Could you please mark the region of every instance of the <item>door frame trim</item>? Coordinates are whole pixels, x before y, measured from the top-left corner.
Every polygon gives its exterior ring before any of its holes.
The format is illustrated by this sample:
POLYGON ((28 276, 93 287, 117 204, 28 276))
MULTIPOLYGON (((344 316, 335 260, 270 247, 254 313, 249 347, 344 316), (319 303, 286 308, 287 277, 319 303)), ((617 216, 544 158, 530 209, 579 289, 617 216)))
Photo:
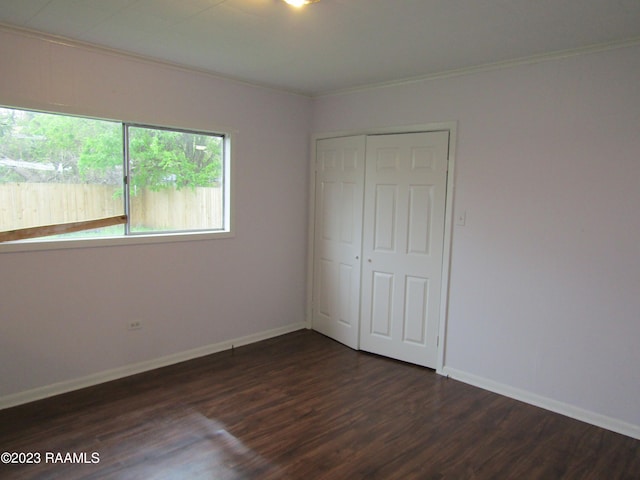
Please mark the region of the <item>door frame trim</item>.
POLYGON ((446 356, 447 327, 449 304, 450 277, 454 214, 455 164, 457 137, 457 121, 447 121, 434 123, 332 132, 311 134, 308 183, 309 189, 308 210, 307 271, 306 286, 305 323, 308 329, 312 328, 313 286, 313 268, 315 228, 315 208, 316 194, 315 190, 316 176, 316 144, 318 140, 331 138, 363 135, 367 136, 374 135, 445 131, 449 132, 448 170, 446 190, 443 256, 439 321, 436 372, 442 375, 447 375, 444 371, 446 356))

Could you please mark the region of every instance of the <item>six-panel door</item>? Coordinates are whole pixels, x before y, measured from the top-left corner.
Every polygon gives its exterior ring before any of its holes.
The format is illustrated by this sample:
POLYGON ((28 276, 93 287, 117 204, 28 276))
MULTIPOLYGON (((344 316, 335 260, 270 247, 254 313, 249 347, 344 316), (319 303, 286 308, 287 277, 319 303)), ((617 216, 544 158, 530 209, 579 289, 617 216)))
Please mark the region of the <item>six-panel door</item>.
POLYGON ((448 131, 390 135, 367 136, 363 235, 360 338, 360 349, 421 365, 435 368, 436 364, 443 253, 444 223, 448 158, 448 131))
POLYGON ((313 313, 312 320, 314 329, 352 348, 358 349, 360 285, 360 256, 362 228, 365 136, 357 136, 319 140, 316 145, 316 176, 315 189, 316 197, 315 212, 313 298, 313 313))

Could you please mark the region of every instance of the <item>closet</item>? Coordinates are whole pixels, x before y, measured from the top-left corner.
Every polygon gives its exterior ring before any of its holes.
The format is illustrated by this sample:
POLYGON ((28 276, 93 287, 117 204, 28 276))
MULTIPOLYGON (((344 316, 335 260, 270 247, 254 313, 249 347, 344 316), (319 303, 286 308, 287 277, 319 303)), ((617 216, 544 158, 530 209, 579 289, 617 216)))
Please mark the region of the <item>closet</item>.
POLYGON ((445 130, 411 133, 364 135, 320 139, 316 141, 311 315, 312 328, 350 347, 433 368, 436 364, 441 300, 445 213, 450 132, 445 130))

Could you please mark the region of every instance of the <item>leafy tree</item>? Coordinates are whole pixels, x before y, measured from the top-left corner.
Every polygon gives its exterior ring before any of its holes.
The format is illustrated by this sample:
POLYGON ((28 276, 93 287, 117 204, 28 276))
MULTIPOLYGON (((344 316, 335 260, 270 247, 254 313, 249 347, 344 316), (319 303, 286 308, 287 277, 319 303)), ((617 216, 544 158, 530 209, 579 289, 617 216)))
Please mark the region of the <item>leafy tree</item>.
POLYGON ((112 123, 103 123, 99 129, 93 136, 86 138, 78 162, 79 171, 84 181, 91 183, 122 184, 123 174, 123 145, 122 128, 121 124, 112 123))
POLYGON ((15 122, 15 111, 11 109, 6 109, 0 108, 0 139, 4 139, 6 135, 10 134, 12 130, 13 126, 15 122))
MULTIPOLYGON (((122 124, 92 119, 0 108, 0 182, 30 181, 45 182, 122 184, 123 152, 122 124)), ((129 148, 132 186, 154 190, 215 185, 219 181, 222 171, 222 138, 217 136, 142 127, 129 127, 129 148)))
MULTIPOLYGON (((0 181, 22 181, 56 183, 114 183, 106 179, 87 178, 87 169, 82 169, 81 158, 83 152, 91 142, 106 135, 116 139, 112 132, 118 132, 119 124, 110 122, 67 116, 6 109, 0 109, 0 161, 3 161, 3 172, 0 172, 0 181)), ((122 183, 121 168, 116 182, 122 183)), ((117 160, 122 165, 122 152, 117 160)), ((121 133, 118 140, 121 145, 121 133)))
POLYGON ((220 137, 200 134, 139 127, 129 127, 129 146, 132 175, 132 184, 142 188, 146 187, 155 191, 170 187, 181 188, 203 186, 214 186, 220 179, 221 173, 222 141, 220 137))
POLYGON ((37 143, 44 139, 29 130, 29 125, 35 114, 31 112, 0 108, 0 182, 14 182, 37 181, 46 174, 42 173, 49 171, 46 175, 51 175, 50 171, 54 170, 53 166, 46 164, 43 169, 28 168, 31 162, 37 167, 42 162, 33 162, 33 153, 37 143), (24 162, 23 167, 17 164, 24 162))

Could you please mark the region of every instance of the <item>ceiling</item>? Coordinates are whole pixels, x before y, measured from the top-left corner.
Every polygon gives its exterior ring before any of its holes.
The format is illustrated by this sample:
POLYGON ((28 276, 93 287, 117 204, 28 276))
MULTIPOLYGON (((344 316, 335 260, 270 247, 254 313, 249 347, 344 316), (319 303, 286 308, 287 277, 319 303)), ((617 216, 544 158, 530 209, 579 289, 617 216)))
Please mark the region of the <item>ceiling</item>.
POLYGON ((424 77, 445 72, 603 44, 640 43, 640 0, 326 0, 298 9, 289 6, 280 0, 0 0, 0 23, 133 53, 232 78, 312 96, 370 85, 424 77))

